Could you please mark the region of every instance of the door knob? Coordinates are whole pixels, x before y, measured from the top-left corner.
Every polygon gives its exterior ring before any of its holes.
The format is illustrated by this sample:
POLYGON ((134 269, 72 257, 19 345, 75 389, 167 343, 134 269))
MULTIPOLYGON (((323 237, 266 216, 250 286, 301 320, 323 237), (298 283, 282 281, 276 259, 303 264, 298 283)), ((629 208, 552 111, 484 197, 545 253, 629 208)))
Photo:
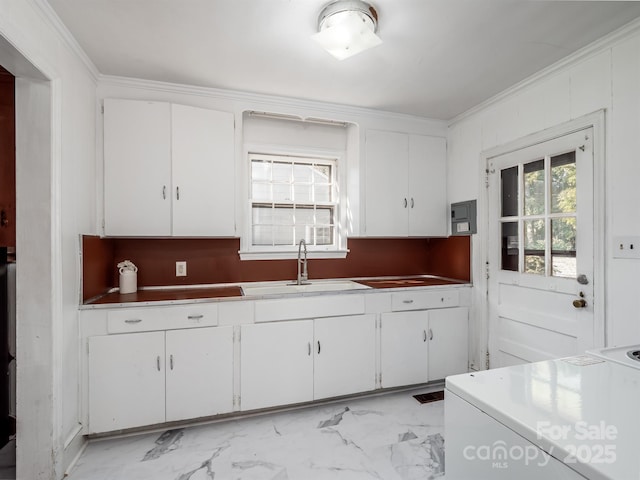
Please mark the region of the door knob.
POLYGON ((573 306, 576 308, 585 308, 587 304, 586 300, 582 298, 581 298, 573 301, 573 306))

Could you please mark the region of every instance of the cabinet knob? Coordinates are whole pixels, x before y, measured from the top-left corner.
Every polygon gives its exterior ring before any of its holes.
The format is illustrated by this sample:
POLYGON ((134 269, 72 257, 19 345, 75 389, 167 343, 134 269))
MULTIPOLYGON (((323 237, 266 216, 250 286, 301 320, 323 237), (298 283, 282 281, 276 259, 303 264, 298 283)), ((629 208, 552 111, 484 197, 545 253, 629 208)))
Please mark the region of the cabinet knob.
POLYGON ((166 185, 163 185, 162 194, 163 200, 166 200, 166 185))
POLYGON ((159 372, 161 368, 160 365, 160 356, 157 356, 156 363, 157 369, 159 372))
POLYGON ((320 354, 321 350, 320 340, 319 342, 318 340, 317 345, 317 353, 320 354))
POLYGON ((431 328, 429 328, 429 340, 433 340, 433 332, 431 328))
POLYGON ((407 198, 404 198, 404 208, 407 208, 408 204, 407 198))
POLYGON ((180 199, 179 186, 177 186, 176 189, 176 200, 179 200, 180 199))
POLYGON ((411 200, 411 204, 410 205, 413 210, 414 206, 414 199, 412 196, 411 200))
POLYGON ((426 330, 423 330, 423 342, 426 342, 427 340, 427 334, 426 330))
POLYGON ((406 304, 412 304, 413 302, 413 300, 411 299, 407 299, 403 300, 403 303, 406 304))

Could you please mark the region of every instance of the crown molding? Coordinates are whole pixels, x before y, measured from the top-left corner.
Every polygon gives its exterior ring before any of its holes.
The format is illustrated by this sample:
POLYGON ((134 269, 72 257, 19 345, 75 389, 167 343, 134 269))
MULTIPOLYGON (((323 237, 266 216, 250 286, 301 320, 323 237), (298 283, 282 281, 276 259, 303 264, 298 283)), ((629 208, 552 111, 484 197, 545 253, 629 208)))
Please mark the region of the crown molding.
POLYGON ((449 120, 447 125, 450 127, 507 98, 526 89, 528 87, 537 82, 550 77, 566 69, 576 65, 590 57, 603 52, 640 31, 640 18, 637 18, 616 30, 569 55, 508 88, 449 120))
POLYGON ((46 21, 51 25, 61 38, 66 47, 84 64, 93 80, 97 83, 101 74, 95 65, 57 14, 46 0, 32 0, 32 2, 43 16, 46 21))
POLYGON ((397 120, 423 124, 432 128, 447 128, 447 122, 443 120, 367 108, 289 97, 270 95, 208 87, 204 87, 127 77, 106 75, 101 74, 98 79, 100 84, 121 87, 160 91, 160 92, 184 94, 235 101, 246 103, 253 109, 258 105, 265 105, 269 108, 279 107, 288 111, 292 109, 304 109, 330 115, 332 120, 341 120, 352 122, 353 117, 377 118, 383 120, 393 119, 397 120))

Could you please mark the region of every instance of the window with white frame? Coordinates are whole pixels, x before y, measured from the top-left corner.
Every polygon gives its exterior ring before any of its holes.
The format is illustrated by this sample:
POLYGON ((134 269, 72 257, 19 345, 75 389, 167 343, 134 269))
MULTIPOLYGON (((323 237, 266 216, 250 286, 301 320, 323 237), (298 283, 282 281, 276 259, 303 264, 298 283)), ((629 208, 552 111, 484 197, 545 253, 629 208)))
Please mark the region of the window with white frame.
POLYGON ((338 242, 336 225, 338 216, 337 171, 337 159, 250 153, 249 157, 250 163, 251 249, 256 250, 283 251, 292 250, 303 238, 311 250, 338 250, 338 242))

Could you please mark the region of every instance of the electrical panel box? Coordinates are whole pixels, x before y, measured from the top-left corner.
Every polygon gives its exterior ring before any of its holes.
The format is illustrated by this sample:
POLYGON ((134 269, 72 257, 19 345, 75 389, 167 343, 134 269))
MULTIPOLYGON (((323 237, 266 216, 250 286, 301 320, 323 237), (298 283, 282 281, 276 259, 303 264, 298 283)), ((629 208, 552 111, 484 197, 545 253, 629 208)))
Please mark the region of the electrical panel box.
POLYGON ((476 206, 476 200, 470 200, 451 204, 451 235, 456 236, 470 235, 476 233, 477 233, 476 206))

